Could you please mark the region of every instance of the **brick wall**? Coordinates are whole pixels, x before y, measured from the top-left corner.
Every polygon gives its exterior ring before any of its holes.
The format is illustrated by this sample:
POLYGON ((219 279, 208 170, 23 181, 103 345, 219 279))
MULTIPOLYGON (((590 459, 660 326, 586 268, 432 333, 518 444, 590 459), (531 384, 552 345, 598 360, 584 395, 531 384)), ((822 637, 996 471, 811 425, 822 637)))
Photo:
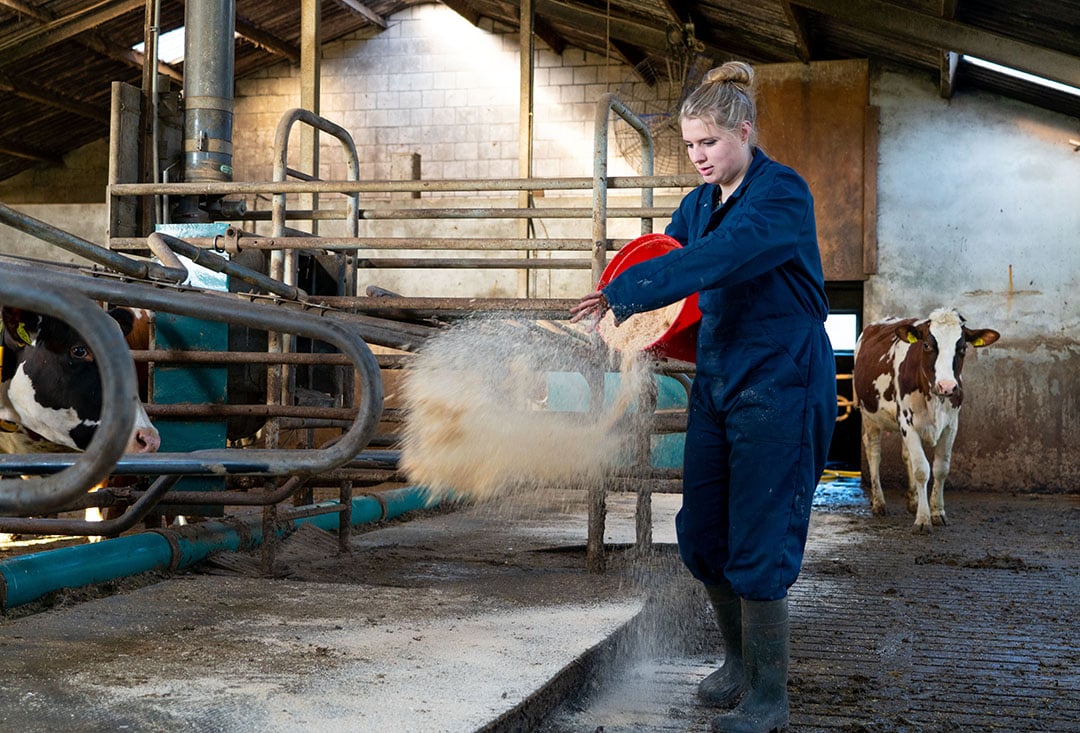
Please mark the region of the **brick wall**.
MULTIPOLYGON (((441 4, 415 6, 388 18, 388 28, 370 38, 355 36, 325 44, 322 59, 321 115, 345 128, 353 136, 360 162, 362 179, 391 179, 395 154, 419 153, 423 178, 432 179, 518 177, 519 53, 517 34, 486 21, 478 28, 441 4)), ((595 105, 601 93, 616 90, 629 69, 615 60, 571 48, 558 56, 537 40, 534 81, 534 177, 591 176, 595 105)), ((299 105, 299 70, 286 62, 237 81, 235 102, 234 163, 235 180, 269 180, 273 167, 272 151, 276 124, 285 110, 299 105)), ((320 154, 323 178, 345 178, 345 169, 340 145, 323 137, 320 154)), ((611 174, 629 174, 634 171, 619 161, 612 145, 611 174)), ((290 141, 290 166, 300 148, 295 132, 290 141)))

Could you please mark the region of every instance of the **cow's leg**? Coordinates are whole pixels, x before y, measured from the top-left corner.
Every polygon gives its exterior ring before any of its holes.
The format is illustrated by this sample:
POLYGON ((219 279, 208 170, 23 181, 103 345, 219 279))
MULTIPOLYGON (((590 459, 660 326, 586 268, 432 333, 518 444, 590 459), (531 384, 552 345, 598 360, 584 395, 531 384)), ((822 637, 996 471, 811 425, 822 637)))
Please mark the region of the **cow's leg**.
POLYGON ((934 525, 943 526, 948 525, 944 503, 944 487, 950 469, 951 459, 951 452, 956 433, 955 429, 950 426, 944 430, 935 448, 933 467, 933 484, 930 498, 931 520, 934 525))
POLYGON ((909 426, 901 425, 901 433, 906 455, 906 461, 910 480, 909 489, 915 496, 916 502, 915 521, 911 531, 917 533, 928 533, 932 530, 929 506, 927 498, 927 484, 930 477, 930 465, 917 432, 909 426))
POLYGON ((862 424, 862 440, 867 459, 871 485, 871 510, 874 515, 880 516, 886 514, 886 506, 880 480, 881 438, 881 430, 864 414, 862 424))
POLYGON ((918 507, 918 484, 915 476, 913 472, 913 465, 912 461, 909 457, 909 450, 907 442, 902 439, 901 444, 902 460, 907 478, 906 503, 908 513, 915 515, 918 507))

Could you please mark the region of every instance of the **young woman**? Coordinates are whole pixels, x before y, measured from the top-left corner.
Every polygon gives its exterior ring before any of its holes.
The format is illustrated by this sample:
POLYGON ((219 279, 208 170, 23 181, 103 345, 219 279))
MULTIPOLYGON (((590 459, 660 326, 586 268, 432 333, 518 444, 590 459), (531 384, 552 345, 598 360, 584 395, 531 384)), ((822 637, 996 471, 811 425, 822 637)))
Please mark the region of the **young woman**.
POLYGON ((699 685, 699 695, 712 704, 733 709, 714 718, 715 731, 768 731, 784 727, 789 719, 787 680, 789 637, 787 593, 801 569, 813 494, 825 463, 836 415, 835 363, 824 325, 828 310, 811 193, 797 172, 769 158, 756 144, 756 110, 751 66, 733 61, 710 71, 680 109, 681 130, 689 156, 705 182, 684 198, 665 231, 684 246, 628 269, 601 290, 587 295, 571 309, 571 321, 600 316, 610 307, 617 323, 636 313, 656 309, 698 292, 701 317, 684 455, 682 508, 675 519, 681 557, 694 576, 706 585, 724 640, 724 663, 699 685))

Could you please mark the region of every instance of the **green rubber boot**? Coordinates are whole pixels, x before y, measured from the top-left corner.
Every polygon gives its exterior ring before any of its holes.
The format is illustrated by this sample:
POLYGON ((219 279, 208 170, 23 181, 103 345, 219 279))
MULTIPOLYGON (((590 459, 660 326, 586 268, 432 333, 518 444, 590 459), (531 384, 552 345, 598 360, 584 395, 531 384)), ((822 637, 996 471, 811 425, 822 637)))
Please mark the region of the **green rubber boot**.
POLYGON ((732 708, 744 690, 745 678, 743 661, 741 600, 728 584, 705 586, 720 630, 723 643, 723 661, 720 667, 701 681, 698 687, 698 695, 701 700, 717 707, 732 708))
POLYGON ((787 598, 776 601, 742 601, 744 663, 746 668, 748 689, 738 705, 732 711, 717 716, 711 724, 715 733, 768 733, 785 729, 789 721, 789 704, 787 688, 789 653, 789 623, 787 598))

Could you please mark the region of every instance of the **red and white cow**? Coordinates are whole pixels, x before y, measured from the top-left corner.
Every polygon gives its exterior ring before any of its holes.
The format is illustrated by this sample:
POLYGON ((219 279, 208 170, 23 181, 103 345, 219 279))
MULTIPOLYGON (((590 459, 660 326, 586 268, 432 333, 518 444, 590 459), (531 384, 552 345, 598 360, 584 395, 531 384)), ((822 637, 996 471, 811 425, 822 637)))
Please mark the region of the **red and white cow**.
POLYGON ((947 523, 943 497, 963 396, 961 375, 967 345, 980 347, 995 343, 1001 335, 992 329, 968 329, 957 310, 945 308, 933 311, 928 318, 888 319, 866 326, 855 347, 853 378, 855 396, 862 414, 862 438, 870 472, 872 512, 877 515, 886 513, 879 473, 882 432, 899 429, 908 477, 908 510, 915 514, 913 532, 930 533, 931 524, 943 525, 947 523), (931 468, 924 449, 933 450, 933 486, 928 502, 927 487, 931 468))

